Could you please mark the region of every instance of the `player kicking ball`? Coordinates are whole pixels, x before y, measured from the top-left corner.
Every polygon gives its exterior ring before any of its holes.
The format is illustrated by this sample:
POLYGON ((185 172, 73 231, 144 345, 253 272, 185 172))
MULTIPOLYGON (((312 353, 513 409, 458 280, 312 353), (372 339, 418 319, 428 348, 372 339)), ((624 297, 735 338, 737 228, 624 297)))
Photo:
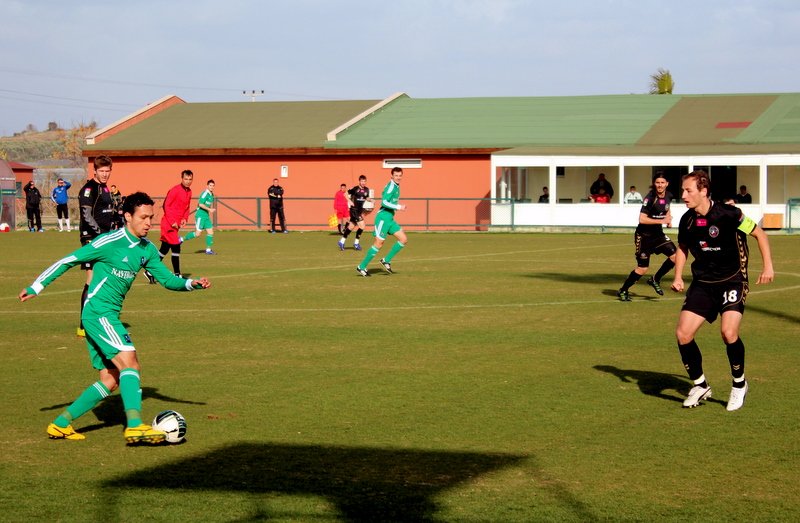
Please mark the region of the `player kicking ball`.
POLYGON ((126 224, 124 228, 100 235, 90 243, 73 252, 47 268, 31 285, 20 292, 19 299, 24 302, 38 296, 46 287, 71 268, 82 263, 94 262, 94 271, 82 313, 88 351, 92 365, 99 373, 99 380, 91 385, 48 426, 46 432, 51 439, 84 440, 85 436, 75 431, 72 422, 95 407, 98 403, 119 387, 127 419, 124 437, 128 444, 156 444, 164 441, 165 433, 142 423, 140 367, 135 348, 129 335, 119 317, 123 302, 139 271, 143 268, 149 270, 157 282, 172 291, 187 291, 210 288, 210 283, 206 278, 186 279, 172 274, 161 262, 158 250, 146 237, 152 225, 154 202, 146 193, 136 192, 127 197, 123 205, 123 214, 126 224))

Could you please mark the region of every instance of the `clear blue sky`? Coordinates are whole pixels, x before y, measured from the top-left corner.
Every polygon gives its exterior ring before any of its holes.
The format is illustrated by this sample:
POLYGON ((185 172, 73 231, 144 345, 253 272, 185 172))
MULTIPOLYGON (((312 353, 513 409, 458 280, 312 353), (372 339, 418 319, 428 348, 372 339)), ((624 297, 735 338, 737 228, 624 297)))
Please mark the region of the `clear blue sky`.
POLYGON ((94 121, 104 126, 169 93, 191 102, 249 100, 241 91, 264 90, 258 101, 295 100, 382 99, 399 90, 417 98, 492 96, 548 96, 647 93, 650 75, 660 67, 670 69, 679 93, 800 92, 800 3, 796 0, 595 0, 535 1, 513 0, 190 0, 130 0, 126 2, 74 0, 0 0, 0 135, 7 136, 32 124, 41 130, 52 120, 64 127, 94 121))

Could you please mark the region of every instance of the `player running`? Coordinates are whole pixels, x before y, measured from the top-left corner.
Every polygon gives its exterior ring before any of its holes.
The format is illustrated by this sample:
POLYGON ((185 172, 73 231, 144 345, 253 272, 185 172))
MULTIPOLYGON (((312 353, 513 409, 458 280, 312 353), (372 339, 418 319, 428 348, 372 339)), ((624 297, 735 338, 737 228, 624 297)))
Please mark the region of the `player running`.
POLYGON ((355 250, 362 250, 360 243, 360 238, 366 225, 364 217, 371 211, 372 200, 370 197, 370 190, 366 185, 367 177, 361 174, 358 185, 345 192, 349 207, 349 221, 343 225, 343 229, 342 236, 338 242, 338 246, 341 251, 345 251, 345 243, 347 238, 353 229, 357 227, 356 235, 354 245, 355 250))
POLYGON ((136 192, 127 197, 122 207, 126 227, 102 235, 50 266, 31 285, 20 292, 19 299, 24 302, 37 296, 50 284, 75 265, 90 262, 94 264, 93 276, 82 316, 91 363, 99 372, 99 380, 90 386, 47 427, 47 435, 53 439, 84 440, 85 436, 75 431, 71 423, 90 410, 119 387, 127 419, 124 437, 127 443, 161 443, 166 435, 141 422, 141 405, 142 399, 139 361, 131 338, 120 319, 122 304, 140 268, 148 268, 158 282, 169 290, 184 291, 210 288, 210 282, 205 278, 185 279, 172 274, 161 262, 158 250, 146 237, 151 227, 154 213, 152 200, 146 193, 136 192))
POLYGON ((403 171, 400 167, 394 167, 391 172, 391 179, 382 192, 381 207, 375 218, 374 231, 374 242, 360 264, 356 267, 356 271, 362 276, 367 277, 371 276, 366 267, 379 252, 387 236, 394 235, 397 240, 385 258, 380 259, 380 263, 388 273, 392 273, 391 261, 394 257, 407 243, 407 237, 401 227, 394 219, 394 215, 397 210, 405 210, 407 206, 399 204, 400 192, 399 184, 402 179, 403 171))
POLYGON ((675 266, 676 245, 664 234, 663 226, 670 226, 671 222, 670 205, 673 197, 671 193, 667 191, 668 183, 662 172, 658 172, 653 179, 653 189, 645 197, 640 211, 639 222, 634 235, 635 255, 637 262, 637 266, 629 275, 617 294, 621 301, 631 301, 628 290, 633 285, 648 271, 651 254, 663 254, 668 256, 654 276, 649 278, 647 282, 659 296, 664 294, 660 284, 661 279, 675 266))
POLYGON ((215 181, 211 179, 207 181, 207 188, 200 195, 197 209, 195 214, 196 230, 189 233, 181 240, 186 241, 200 236, 204 230, 206 233, 206 245, 205 254, 212 255, 217 254, 212 250, 213 240, 213 223, 211 216, 215 211, 213 206, 215 197, 214 198, 215 181))
POLYGON ((695 407, 712 393, 704 375, 701 352, 694 338, 704 321, 713 323, 719 314, 721 318, 720 332, 726 346, 733 382, 726 410, 735 411, 742 407, 749 387, 744 374, 745 348, 739 334, 748 289, 748 268, 749 256, 747 234, 756 238, 763 262, 763 268, 757 284, 773 282, 774 274, 768 237, 763 230, 737 207, 716 202, 709 198, 710 180, 706 171, 697 170, 683 176, 682 197, 688 209, 680 220, 674 279, 671 289, 680 292, 684 289, 682 272, 690 251, 694 259, 690 267, 693 278, 680 313, 676 333, 677 342, 683 364, 694 384, 683 404, 687 408, 695 407))

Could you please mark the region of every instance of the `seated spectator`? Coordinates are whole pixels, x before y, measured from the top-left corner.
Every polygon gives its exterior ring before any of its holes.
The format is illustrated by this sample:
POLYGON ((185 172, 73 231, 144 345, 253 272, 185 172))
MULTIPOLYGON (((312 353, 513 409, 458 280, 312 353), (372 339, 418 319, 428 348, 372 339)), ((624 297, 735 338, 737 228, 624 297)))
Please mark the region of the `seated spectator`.
POLYGON ((549 203, 549 190, 547 186, 542 187, 542 196, 541 194, 538 200, 538 203, 549 203))
POLYGON ((610 203, 611 199, 609 195, 605 193, 605 189, 600 188, 598 194, 591 195, 591 199, 596 203, 610 203))
POLYGON ((641 194, 636 190, 636 186, 632 185, 631 184, 629 192, 625 194, 623 202, 628 203, 642 203, 643 199, 641 194))
POLYGON ((740 185, 740 191, 735 197, 736 203, 743 204, 752 204, 752 196, 748 193, 746 185, 740 185))

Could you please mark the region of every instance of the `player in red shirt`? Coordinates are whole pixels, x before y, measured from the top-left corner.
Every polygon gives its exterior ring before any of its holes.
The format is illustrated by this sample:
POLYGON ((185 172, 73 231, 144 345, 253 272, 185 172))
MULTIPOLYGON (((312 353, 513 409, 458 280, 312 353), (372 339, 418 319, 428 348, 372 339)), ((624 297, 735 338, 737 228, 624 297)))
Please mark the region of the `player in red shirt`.
MULTIPOLYGON (((164 212, 160 224, 160 235, 161 245, 159 251, 162 258, 171 250, 172 254, 171 258, 174 274, 181 277, 180 264, 180 247, 182 240, 178 231, 188 222, 190 204, 192 197, 191 185, 193 181, 193 171, 184 169, 181 174, 181 183, 171 188, 166 195, 163 205, 164 212)), ((145 273, 151 284, 155 283, 154 278, 146 271, 145 273)))

